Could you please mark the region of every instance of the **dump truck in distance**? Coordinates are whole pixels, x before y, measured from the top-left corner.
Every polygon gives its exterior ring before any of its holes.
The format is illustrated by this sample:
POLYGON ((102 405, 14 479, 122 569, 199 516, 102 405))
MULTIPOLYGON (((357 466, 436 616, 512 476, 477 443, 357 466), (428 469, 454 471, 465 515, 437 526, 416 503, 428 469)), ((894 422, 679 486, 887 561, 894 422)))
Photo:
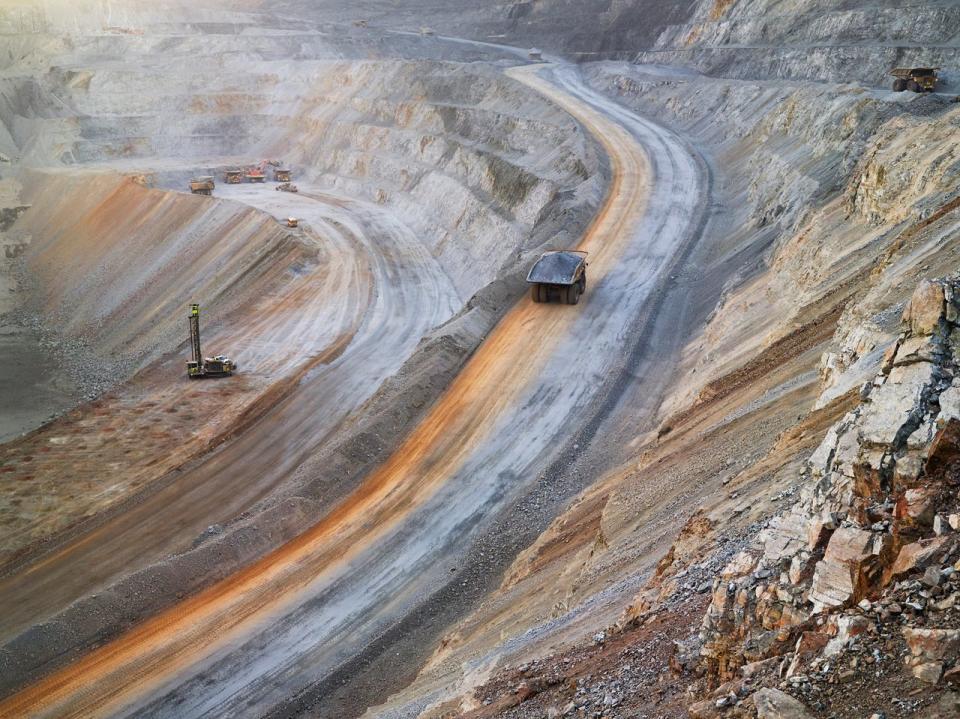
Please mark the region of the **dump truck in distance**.
POLYGON ((938 80, 937 72, 941 68, 897 68, 892 70, 891 74, 894 78, 892 85, 893 92, 901 92, 907 90, 918 93, 934 91, 938 80))
POLYGON ((190 189, 192 194, 211 195, 215 187, 214 178, 209 176, 196 177, 190 181, 190 189))
POLYGON ((543 254, 528 273, 527 281, 531 286, 531 298, 538 303, 554 301, 573 305, 577 304, 586 287, 587 252, 577 251, 556 251, 543 254))

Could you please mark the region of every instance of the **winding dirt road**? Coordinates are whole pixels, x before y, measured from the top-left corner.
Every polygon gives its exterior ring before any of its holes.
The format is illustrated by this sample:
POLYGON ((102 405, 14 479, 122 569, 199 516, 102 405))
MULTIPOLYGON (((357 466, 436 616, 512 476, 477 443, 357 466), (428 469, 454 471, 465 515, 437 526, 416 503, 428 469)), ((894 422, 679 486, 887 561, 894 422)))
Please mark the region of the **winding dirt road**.
POLYGON ((0 715, 83 716, 94 714, 148 714, 152 716, 260 715, 330 673, 417 606, 428 593, 448 580, 450 567, 483 529, 486 519, 511 502, 569 438, 610 389, 605 379, 623 370, 639 318, 654 293, 671 258, 694 240, 703 196, 703 177, 684 143, 670 131, 633 114, 583 86, 573 66, 516 68, 508 72, 576 117, 604 146, 611 160, 612 182, 608 197, 579 247, 590 253, 589 288, 578 308, 520 301, 489 336, 450 387, 389 460, 369 476, 357 490, 305 534, 241 572, 149 620, 117 639, 1 703, 0 715))
MULTIPOLYGON (((426 332, 447 320, 461 306, 455 290, 435 259, 410 230, 373 203, 353 202, 328 194, 276 193, 271 185, 223 186, 217 196, 236 200, 284 219, 292 214, 302 219, 304 239, 318 247, 317 265, 292 278, 278 297, 263 297, 257 307, 254 321, 242 327, 232 327, 206 338, 206 347, 233 347, 243 372, 265 378, 289 378, 294 388, 237 440, 226 443, 181 474, 164 488, 22 571, 0 578, 0 641, 7 639, 133 570, 182 550, 211 524, 228 520, 255 504, 285 478, 400 366, 426 332)), ((161 401, 175 407, 182 375, 161 401)))

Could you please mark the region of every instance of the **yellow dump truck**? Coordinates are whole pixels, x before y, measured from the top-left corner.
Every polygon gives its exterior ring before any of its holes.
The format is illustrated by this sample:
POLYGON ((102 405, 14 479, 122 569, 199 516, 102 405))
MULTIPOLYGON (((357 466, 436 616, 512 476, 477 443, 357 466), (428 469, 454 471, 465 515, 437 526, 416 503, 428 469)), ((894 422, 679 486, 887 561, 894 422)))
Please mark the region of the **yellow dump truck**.
POLYGON ((894 79, 892 85, 893 92, 901 92, 907 90, 918 93, 934 92, 938 79, 937 73, 940 68, 895 68, 890 72, 894 79))
POLYGON ((215 187, 214 177, 204 176, 195 178, 190 181, 190 189, 192 194, 211 195, 215 187))

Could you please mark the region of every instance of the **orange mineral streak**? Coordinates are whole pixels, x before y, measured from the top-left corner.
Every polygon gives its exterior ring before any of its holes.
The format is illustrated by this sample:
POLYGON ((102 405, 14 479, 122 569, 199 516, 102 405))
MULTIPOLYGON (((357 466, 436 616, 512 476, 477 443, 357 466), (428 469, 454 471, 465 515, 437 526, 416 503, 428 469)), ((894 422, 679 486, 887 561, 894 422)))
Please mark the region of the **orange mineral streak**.
MULTIPOLYGON (((247 568, 150 619, 125 634, 0 703, 0 717, 32 715, 81 716, 109 714, 146 696, 192 665, 260 626, 264 620, 303 599, 304 587, 342 569, 353 558, 406 518, 411 510, 431 497, 490 433, 505 412, 515 408, 515 397, 539 372, 576 317, 575 307, 535 304, 525 298, 506 315, 424 419, 385 464, 372 473, 356 491, 308 531, 247 568)), ((582 122, 604 146, 611 160, 612 182, 604 204, 579 247, 590 252, 590 273, 595 283, 616 262, 629 239, 629 232, 644 210, 647 168, 644 151, 623 128, 523 68, 509 74, 545 95, 582 122)))

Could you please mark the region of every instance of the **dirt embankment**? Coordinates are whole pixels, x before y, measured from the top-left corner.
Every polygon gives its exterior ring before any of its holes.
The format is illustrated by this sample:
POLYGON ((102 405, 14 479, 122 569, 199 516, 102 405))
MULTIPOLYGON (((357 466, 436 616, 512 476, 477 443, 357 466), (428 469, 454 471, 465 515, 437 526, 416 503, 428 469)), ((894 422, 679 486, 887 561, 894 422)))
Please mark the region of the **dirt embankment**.
POLYGON ((76 368, 76 357, 63 357, 65 366, 112 384, 136 372, 132 383, 3 448, 2 473, 13 489, 3 497, 3 556, 6 563, 35 543, 77 524, 137 491, 199 453, 223 441, 242 412, 269 386, 268 376, 244 378, 228 387, 186 383, 183 374, 185 308, 190 299, 203 298, 205 315, 215 319, 204 328, 207 348, 240 348, 238 361, 256 363, 256 356, 245 354, 234 333, 217 331, 232 324, 250 326, 254 299, 274 295, 288 282, 292 270, 318 265, 318 251, 287 233, 279 224, 239 205, 211 204, 187 195, 151 191, 130 180, 109 174, 62 176, 44 173, 31 176, 25 192, 32 206, 16 226, 33 238, 21 261, 34 289, 17 312, 39 317, 62 337, 83 342, 88 349, 81 359, 94 366, 76 368))

